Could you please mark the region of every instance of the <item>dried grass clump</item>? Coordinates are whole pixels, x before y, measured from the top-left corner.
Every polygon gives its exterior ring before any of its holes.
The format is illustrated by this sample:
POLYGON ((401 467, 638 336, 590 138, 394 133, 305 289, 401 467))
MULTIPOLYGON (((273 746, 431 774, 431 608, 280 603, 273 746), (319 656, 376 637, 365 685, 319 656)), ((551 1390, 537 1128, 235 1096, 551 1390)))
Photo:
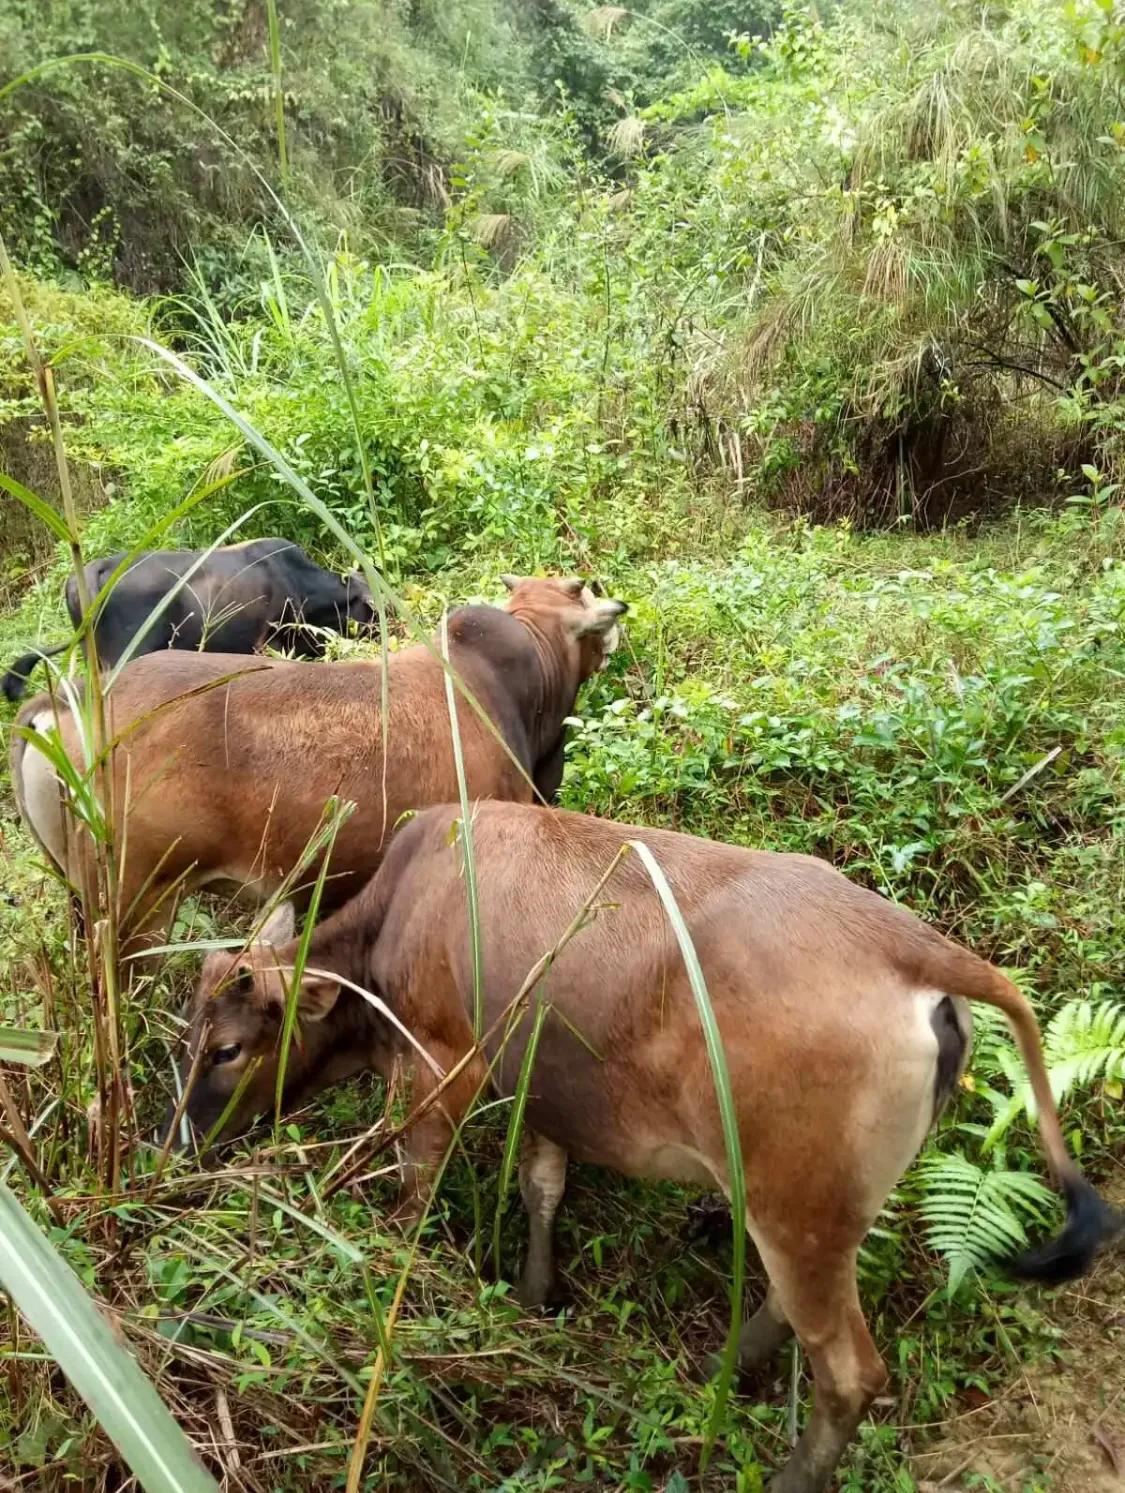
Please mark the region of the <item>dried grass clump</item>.
POLYGON ((644 121, 635 116, 626 116, 616 122, 610 131, 608 141, 611 152, 621 159, 629 159, 639 154, 644 144, 645 130, 644 121))
POLYGON ((619 24, 630 16, 631 12, 625 7, 608 5, 596 7, 583 18, 583 26, 589 35, 601 41, 608 41, 614 30, 619 24))
POLYGON ((505 149, 496 158, 496 168, 499 175, 503 178, 508 178, 515 175, 522 169, 530 164, 531 158, 527 152, 515 149, 505 149))
POLYGON ((468 223, 468 231, 475 242, 488 249, 495 250, 503 247, 511 238, 513 231, 513 220, 510 214, 500 213, 482 213, 474 216, 468 223))

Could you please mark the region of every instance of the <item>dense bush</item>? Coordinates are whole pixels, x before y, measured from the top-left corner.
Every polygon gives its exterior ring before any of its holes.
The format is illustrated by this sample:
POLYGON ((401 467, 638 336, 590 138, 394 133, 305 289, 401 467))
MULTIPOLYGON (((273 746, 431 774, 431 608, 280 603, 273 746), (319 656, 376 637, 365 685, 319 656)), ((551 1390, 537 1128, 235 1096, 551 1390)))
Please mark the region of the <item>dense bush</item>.
POLYGON ((760 55, 762 66, 740 78, 714 68, 692 87, 641 112, 656 132, 672 129, 673 168, 657 156, 638 184, 636 210, 652 228, 663 206, 677 215, 682 199, 668 184, 693 177, 705 183, 680 226, 704 244, 712 273, 735 278, 737 300, 720 353, 700 351, 736 464, 797 506, 824 516, 932 521, 1050 490, 1058 467, 1075 476, 1082 459, 1116 461, 1121 358, 1125 344, 1117 277, 1125 158, 1119 80, 1125 31, 1108 6, 1013 6, 998 20, 966 4, 932 10, 908 5, 843 8, 824 23, 796 9, 767 42, 740 41, 740 52, 760 55))
MULTIPOLYGON (((170 289, 182 282, 184 259, 194 251, 217 286, 230 277, 253 223, 280 221, 262 173, 277 188, 278 141, 265 0, 239 0, 220 6, 193 0, 171 7, 148 0, 127 7, 113 0, 68 0, 48 10, 30 0, 14 0, 0 17, 1 83, 69 54, 106 54, 146 70, 151 81, 96 59, 42 72, 0 102, 0 199, 4 232, 22 261, 51 275, 64 267, 88 280, 110 278, 139 290, 170 289)), ((403 245, 439 218, 447 195, 447 170, 472 117, 466 104, 475 91, 519 85, 521 44, 507 7, 491 0, 463 0, 457 7, 367 0, 291 0, 279 8, 282 81, 290 175, 287 193, 309 222, 330 237, 347 228, 403 245)))

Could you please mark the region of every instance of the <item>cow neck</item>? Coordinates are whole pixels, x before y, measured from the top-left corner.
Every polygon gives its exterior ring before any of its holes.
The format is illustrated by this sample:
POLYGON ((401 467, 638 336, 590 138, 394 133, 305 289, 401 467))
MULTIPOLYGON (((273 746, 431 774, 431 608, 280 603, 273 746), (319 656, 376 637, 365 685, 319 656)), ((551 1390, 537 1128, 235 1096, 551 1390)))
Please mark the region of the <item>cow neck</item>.
MULTIPOLYGON (((370 942, 364 916, 364 892, 362 891, 315 928, 309 947, 306 962, 308 966, 338 975, 363 986, 366 973, 366 960, 370 942)), ((369 1009, 368 1003, 357 997, 365 1009, 369 1009)))
MULTIPOLYGON (((364 988, 368 988, 368 958, 373 941, 366 917, 366 897, 361 893, 317 927, 311 940, 306 963, 311 968, 337 975, 364 988)), ((368 1047, 378 1035, 378 1014, 368 1001, 344 984, 341 988, 323 1056, 346 1050, 349 1046, 368 1047)))
MULTIPOLYGON (((536 665, 530 672, 528 698, 521 702, 532 748, 533 761, 538 762, 556 743, 566 718, 573 710, 578 688, 578 681, 568 676, 570 672, 561 657, 557 637, 553 639, 541 625, 534 610, 519 608, 510 612, 528 634, 536 665)), ((555 625, 552 631, 558 633, 558 619, 551 618, 555 625)))

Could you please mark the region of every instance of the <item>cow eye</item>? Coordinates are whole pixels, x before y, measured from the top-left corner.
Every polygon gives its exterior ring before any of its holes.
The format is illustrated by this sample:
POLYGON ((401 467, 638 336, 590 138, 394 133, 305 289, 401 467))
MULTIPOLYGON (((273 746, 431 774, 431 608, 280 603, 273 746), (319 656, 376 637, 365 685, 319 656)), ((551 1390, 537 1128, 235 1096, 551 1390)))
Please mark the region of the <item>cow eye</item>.
POLYGON ((241 1044, 235 1043, 214 1049, 212 1056, 213 1066, 231 1062, 238 1058, 241 1052, 241 1044))

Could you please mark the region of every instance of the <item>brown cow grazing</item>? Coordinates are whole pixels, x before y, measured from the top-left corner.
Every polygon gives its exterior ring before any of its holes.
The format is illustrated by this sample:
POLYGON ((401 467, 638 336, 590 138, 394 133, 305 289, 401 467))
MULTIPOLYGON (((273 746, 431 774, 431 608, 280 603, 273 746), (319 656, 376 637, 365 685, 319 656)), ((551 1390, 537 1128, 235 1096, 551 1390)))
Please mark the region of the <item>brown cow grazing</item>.
MULTIPOLYGON (((675 833, 637 829, 572 814, 490 802, 478 806, 474 832, 480 885, 485 1031, 498 1021, 538 958, 553 948, 626 839, 643 839, 668 877, 695 942, 725 1046, 738 1112, 750 1231, 770 1280, 764 1303, 742 1331, 742 1363, 756 1362, 796 1332, 816 1376, 816 1408, 792 1458, 771 1484, 771 1493, 820 1493, 887 1374, 863 1318, 856 1281, 856 1251, 956 1085, 970 1049, 970 999, 996 1006, 1008 1017, 1033 1086, 1043 1147, 1069 1207, 1062 1236, 1013 1262, 1021 1274, 1055 1281, 1083 1271, 1112 1225, 1111 1216, 1066 1150, 1043 1062, 1036 1019, 1024 997, 996 968, 816 859, 729 847, 675 833)), ((552 1226, 570 1156, 640 1177, 729 1188, 722 1128, 700 1024, 677 943, 642 863, 630 855, 615 870, 595 919, 562 950, 537 988, 548 1007, 531 1078, 521 1190, 531 1221, 521 1298, 541 1303, 553 1281, 552 1226)), ((414 1057, 393 1027, 336 976, 376 991, 448 1075, 472 1046, 472 979, 461 852, 448 837, 456 807, 422 813, 397 836, 380 872, 360 895, 316 930, 297 999, 301 1030, 289 1053, 290 1096, 297 1099, 368 1065, 385 1072, 394 1052, 414 1057)), ((280 943, 289 922, 244 956, 211 955, 192 1015, 199 1081, 188 1105, 197 1122, 215 1123, 252 1058, 261 1060, 231 1121, 236 1127, 273 1102, 277 1038, 296 941, 280 943)), ((489 1074, 479 1054, 447 1084, 409 1133, 410 1183, 416 1193, 489 1074)), ((494 1089, 512 1095, 532 1024, 528 1011, 502 1047, 503 1021, 486 1047, 494 1089)), ((437 1077, 420 1059, 414 1063, 416 1101, 435 1093, 437 1077)))
MULTIPOLYGON (((134 941, 165 926, 177 896, 206 885, 232 883, 261 899, 274 892, 297 865, 333 794, 357 806, 336 837, 322 907, 330 909, 358 890, 377 867, 398 819, 406 810, 448 800, 458 794, 444 669, 436 653, 422 644, 389 656, 387 760, 383 758, 381 661, 310 663, 167 651, 141 658, 124 669, 108 699, 109 734, 117 740, 113 774, 120 919, 134 941)), ((595 599, 579 580, 504 578, 511 592, 506 607, 469 606, 451 613, 448 623, 450 665, 492 721, 504 745, 462 696, 457 707, 468 785, 473 796, 533 801, 532 781, 545 800, 556 792, 562 771, 565 726, 581 684, 603 664, 616 639, 623 602, 595 599)), ((80 885, 90 841, 65 809, 57 778, 46 757, 25 739, 14 738, 11 773, 23 820, 72 885, 80 885)), ((41 695, 21 711, 19 724, 47 733, 58 718, 67 752, 77 764, 82 761, 79 725, 62 703, 41 695)))

